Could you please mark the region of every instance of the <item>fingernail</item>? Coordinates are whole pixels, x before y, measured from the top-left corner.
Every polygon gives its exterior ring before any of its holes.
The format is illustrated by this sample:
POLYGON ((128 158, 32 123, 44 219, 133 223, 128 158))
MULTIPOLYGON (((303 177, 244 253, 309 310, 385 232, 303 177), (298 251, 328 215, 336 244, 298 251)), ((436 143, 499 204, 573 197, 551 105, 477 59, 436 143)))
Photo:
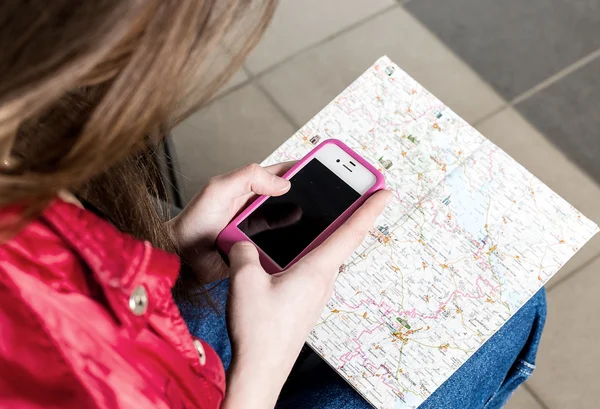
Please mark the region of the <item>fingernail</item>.
POLYGON ((289 189, 290 185, 290 182, 286 179, 279 177, 276 176, 275 179, 274 183, 274 187, 280 190, 285 190, 289 189))

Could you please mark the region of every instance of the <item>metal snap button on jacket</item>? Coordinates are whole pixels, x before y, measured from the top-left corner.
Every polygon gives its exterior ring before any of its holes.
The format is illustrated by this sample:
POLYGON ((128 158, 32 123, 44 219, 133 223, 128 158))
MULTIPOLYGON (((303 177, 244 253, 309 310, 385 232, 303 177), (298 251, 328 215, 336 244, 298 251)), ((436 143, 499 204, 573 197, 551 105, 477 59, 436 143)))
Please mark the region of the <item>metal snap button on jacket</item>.
POLYGON ((202 344, 199 340, 194 340, 194 346, 197 352, 198 352, 200 364, 203 366, 206 362, 206 356, 204 348, 202 344))
POLYGON ((138 316, 142 315, 147 311, 148 305, 148 296, 145 287, 141 285, 135 288, 131 294, 129 300, 129 308, 134 315, 138 316))

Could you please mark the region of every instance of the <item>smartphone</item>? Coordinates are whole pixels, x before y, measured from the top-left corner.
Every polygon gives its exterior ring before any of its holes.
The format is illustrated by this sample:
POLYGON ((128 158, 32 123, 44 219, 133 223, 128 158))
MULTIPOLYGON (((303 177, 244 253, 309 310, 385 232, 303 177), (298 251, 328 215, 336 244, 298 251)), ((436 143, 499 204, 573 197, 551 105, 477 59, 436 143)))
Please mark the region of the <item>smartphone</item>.
POLYGON ((371 194, 385 187, 383 175, 373 166, 342 142, 335 139, 328 139, 316 147, 297 163, 283 177, 291 181, 291 189, 285 194, 278 197, 260 196, 235 218, 220 234, 217 239, 217 246, 223 255, 227 255, 234 244, 239 241, 250 241, 258 248, 262 266, 270 274, 283 271, 320 244, 340 226, 371 194))

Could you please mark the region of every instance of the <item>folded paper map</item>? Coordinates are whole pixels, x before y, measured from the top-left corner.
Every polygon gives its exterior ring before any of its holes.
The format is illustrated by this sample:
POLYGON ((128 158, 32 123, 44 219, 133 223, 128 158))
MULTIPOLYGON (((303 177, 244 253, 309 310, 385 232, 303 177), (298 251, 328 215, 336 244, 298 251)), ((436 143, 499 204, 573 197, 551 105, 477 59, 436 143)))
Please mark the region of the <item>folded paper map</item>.
POLYGON ((366 240, 341 269, 332 298, 309 337, 308 344, 376 408, 416 408, 462 365, 598 231, 598 227, 466 122, 386 57, 382 57, 266 160, 265 165, 300 158, 326 138, 339 138, 380 169, 394 197, 366 240))

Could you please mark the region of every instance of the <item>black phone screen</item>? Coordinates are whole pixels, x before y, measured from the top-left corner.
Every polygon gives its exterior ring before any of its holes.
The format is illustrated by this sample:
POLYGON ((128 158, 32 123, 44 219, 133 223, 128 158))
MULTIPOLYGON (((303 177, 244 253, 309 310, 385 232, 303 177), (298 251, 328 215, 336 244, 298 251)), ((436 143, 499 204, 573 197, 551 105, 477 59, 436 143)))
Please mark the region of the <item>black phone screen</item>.
POLYGON ((313 158, 290 179, 291 187, 289 191, 282 196, 269 198, 256 209, 237 226, 243 232, 274 261, 282 268, 286 266, 295 258, 332 223, 359 198, 360 194, 330 170, 317 159, 313 158))

